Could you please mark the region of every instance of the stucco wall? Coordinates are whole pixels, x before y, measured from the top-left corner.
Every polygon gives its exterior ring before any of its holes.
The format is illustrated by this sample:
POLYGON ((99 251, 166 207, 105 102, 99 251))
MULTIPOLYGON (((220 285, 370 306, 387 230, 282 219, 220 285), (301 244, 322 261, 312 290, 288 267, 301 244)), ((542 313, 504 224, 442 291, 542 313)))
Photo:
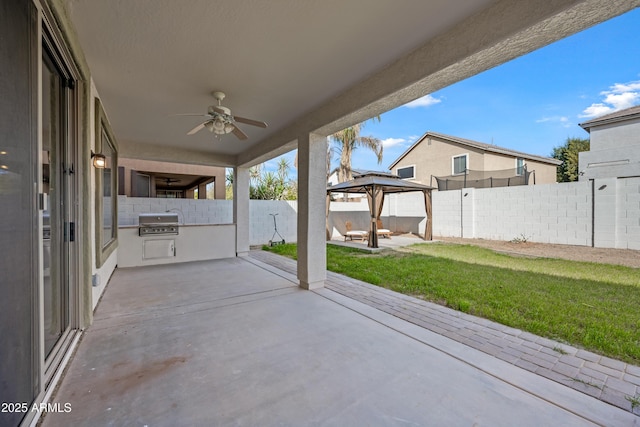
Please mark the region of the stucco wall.
POLYGON ((536 185, 547 184, 552 184, 557 182, 557 166, 534 161, 525 159, 525 164, 529 172, 535 172, 530 178, 529 184, 532 185, 534 184, 534 179, 536 185))
POLYGON ((640 119, 627 121, 591 128, 590 137, 590 151, 579 153, 579 170, 581 174, 579 179, 584 181, 597 178, 624 177, 640 176, 640 119))
POLYGON ((441 141, 435 137, 429 137, 413 147, 413 149, 394 167, 392 172, 397 174, 397 169, 413 165, 415 165, 415 181, 427 185, 435 185, 435 180, 431 183, 431 176, 447 176, 453 174, 452 158, 459 155, 468 154, 468 160, 467 167, 470 169, 482 169, 484 162, 482 151, 465 146, 460 146, 454 143, 441 141))
POLYGON ((628 147, 640 144, 640 119, 635 119, 591 128, 590 133, 590 148, 594 151, 610 149, 624 147, 628 147))
MULTIPOLYGON (((414 146, 412 150, 401 160, 394 167, 392 172, 397 174, 398 169, 410 166, 415 166, 415 181, 423 184, 436 186, 435 178, 432 182, 431 176, 447 176, 453 173, 452 157, 467 154, 468 158, 467 168, 471 170, 482 170, 486 171, 512 169, 516 168, 516 157, 487 152, 467 146, 460 145, 450 141, 442 141, 434 136, 430 136, 414 146)), ((525 163, 529 171, 536 170, 536 184, 556 183, 556 166, 525 159, 525 163)), ((534 184, 532 179, 530 185, 534 184)))

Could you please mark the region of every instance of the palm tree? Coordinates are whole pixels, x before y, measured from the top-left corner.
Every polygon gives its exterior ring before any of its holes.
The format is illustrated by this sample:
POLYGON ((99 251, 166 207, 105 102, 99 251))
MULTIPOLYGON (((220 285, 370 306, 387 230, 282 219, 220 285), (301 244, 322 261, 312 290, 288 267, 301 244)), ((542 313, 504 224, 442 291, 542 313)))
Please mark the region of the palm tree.
MULTIPOLYGON (((377 138, 369 136, 361 136, 360 132, 364 125, 364 122, 352 126, 331 135, 331 139, 337 144, 340 152, 340 163, 338 169, 338 178, 339 182, 344 182, 352 179, 351 158, 354 150, 359 147, 367 148, 373 151, 376 155, 379 165, 382 161, 383 157, 383 148, 382 141, 377 138)), ((377 116, 373 119, 380 121, 380 117, 377 116)))

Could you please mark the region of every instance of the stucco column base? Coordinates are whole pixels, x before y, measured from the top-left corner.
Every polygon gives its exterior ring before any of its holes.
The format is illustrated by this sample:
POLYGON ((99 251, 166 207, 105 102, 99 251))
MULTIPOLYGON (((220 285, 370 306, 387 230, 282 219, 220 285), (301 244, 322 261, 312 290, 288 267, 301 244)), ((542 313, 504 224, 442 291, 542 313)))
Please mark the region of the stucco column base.
POLYGON ((238 257, 247 257, 249 254, 249 252, 237 252, 236 255, 238 257))
POLYGON ((313 290, 323 288, 325 287, 325 282, 323 279, 322 281, 318 281, 309 283, 304 281, 300 281, 299 287, 306 290, 313 290))

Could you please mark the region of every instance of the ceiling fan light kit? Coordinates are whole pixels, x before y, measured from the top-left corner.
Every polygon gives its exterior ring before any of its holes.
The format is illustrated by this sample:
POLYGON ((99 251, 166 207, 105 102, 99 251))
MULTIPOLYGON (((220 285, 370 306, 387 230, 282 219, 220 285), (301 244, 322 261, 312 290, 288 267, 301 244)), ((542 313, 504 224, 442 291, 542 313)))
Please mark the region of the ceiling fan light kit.
POLYGON ((203 116, 207 118, 205 121, 194 128, 186 134, 192 135, 205 128, 217 136, 233 133, 238 139, 245 140, 249 137, 237 126, 236 122, 258 127, 266 128, 267 124, 264 122, 232 115, 230 109, 221 105, 222 100, 225 98, 225 94, 219 91, 215 91, 211 93, 218 102, 218 106, 209 106, 207 110, 207 114, 202 115, 196 114, 187 114, 185 115, 203 116))

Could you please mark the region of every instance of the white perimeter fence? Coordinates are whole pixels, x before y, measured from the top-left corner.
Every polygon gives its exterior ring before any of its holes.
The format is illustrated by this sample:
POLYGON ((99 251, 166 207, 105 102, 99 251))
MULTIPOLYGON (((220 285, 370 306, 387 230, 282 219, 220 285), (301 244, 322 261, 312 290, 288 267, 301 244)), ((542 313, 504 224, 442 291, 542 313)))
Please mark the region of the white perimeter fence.
MULTIPOLYGON (((537 242, 640 250, 640 177, 634 177, 542 185, 460 190, 433 193, 433 229, 434 239, 439 236, 477 238, 506 241, 521 238, 537 242)), ((232 224, 232 201, 216 200, 154 199, 118 196, 119 226, 137 225, 138 213, 176 211, 182 224, 232 224)), ((274 213, 279 232, 287 242, 296 242, 297 202, 250 200, 250 245, 267 244, 274 232, 274 213)), ((383 226, 395 232, 423 234, 426 225, 423 193, 418 192, 386 196, 382 216, 383 226)), ((346 220, 352 222, 354 229, 367 230, 369 222, 368 206, 365 198, 358 202, 332 202, 329 219, 335 237, 344 233, 346 220)))

